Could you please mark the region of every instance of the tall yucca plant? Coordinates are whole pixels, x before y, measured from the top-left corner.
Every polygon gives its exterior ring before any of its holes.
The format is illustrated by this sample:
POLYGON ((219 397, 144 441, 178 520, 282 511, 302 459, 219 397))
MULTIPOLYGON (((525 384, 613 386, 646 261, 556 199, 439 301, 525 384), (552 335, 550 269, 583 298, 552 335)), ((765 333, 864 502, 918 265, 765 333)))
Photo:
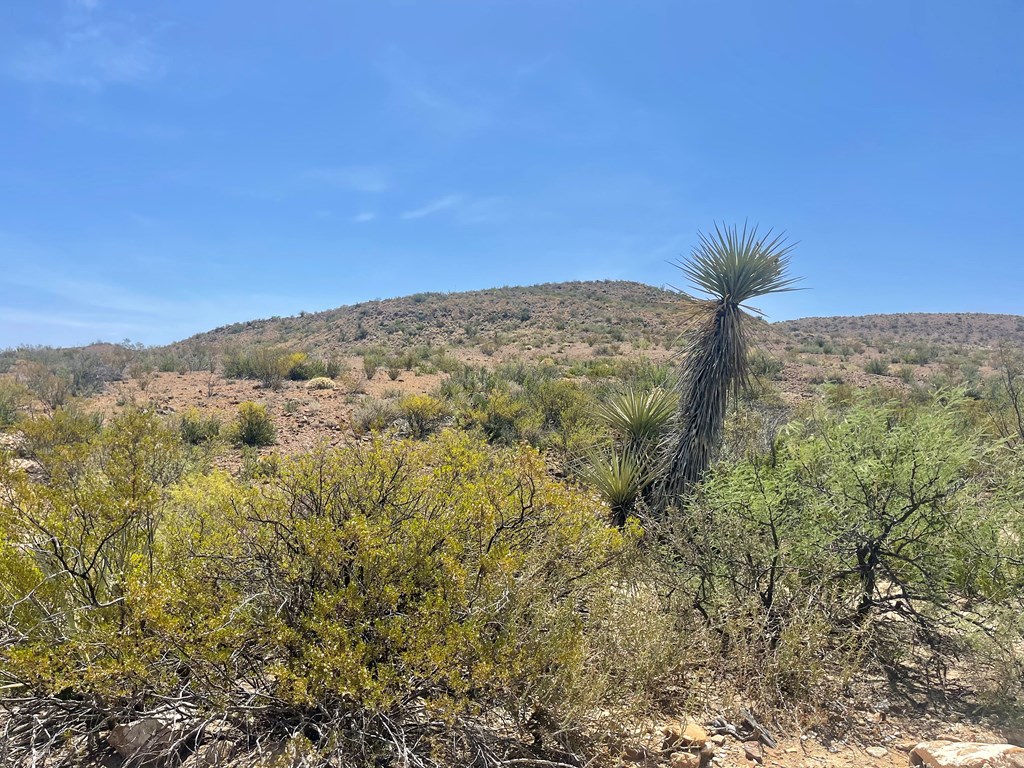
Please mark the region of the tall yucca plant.
POLYGON ((687 304, 687 319, 683 331, 685 345, 681 364, 678 432, 669 443, 662 486, 662 500, 668 502, 680 495, 705 472, 720 444, 729 394, 739 392, 748 382, 749 325, 753 314, 763 315, 758 309, 745 305, 751 299, 768 294, 792 290, 796 280, 786 276, 792 245, 787 245, 784 234, 758 236, 757 227, 716 226, 713 233, 699 233, 699 243, 693 250, 689 259, 676 263, 700 296, 681 292, 687 304))

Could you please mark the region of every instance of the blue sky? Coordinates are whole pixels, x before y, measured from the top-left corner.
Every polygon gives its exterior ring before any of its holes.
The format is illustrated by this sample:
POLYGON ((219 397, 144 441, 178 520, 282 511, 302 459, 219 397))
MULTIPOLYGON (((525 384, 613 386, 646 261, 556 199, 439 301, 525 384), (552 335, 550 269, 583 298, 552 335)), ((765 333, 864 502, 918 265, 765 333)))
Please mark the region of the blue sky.
POLYGON ((660 284, 679 282, 669 261, 688 252, 698 232, 720 219, 785 228, 799 244, 792 265, 811 290, 763 300, 771 318, 901 311, 1024 311, 1024 4, 1015 0, 889 2, 620 0, 282 1, 256 0, 5 0, 0 23, 0 343, 86 343, 99 338, 162 343, 231 321, 317 310, 378 297, 577 279, 628 279, 660 284))

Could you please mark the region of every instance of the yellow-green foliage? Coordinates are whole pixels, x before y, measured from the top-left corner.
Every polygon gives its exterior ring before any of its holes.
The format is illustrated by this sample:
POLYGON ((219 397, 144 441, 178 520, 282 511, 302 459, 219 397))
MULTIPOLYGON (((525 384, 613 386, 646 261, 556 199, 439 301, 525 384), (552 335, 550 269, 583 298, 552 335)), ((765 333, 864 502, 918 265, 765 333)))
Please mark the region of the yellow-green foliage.
POLYGON ((179 431, 182 441, 188 444, 195 445, 214 441, 219 435, 221 427, 221 420, 216 415, 206 416, 197 408, 193 407, 185 411, 179 419, 179 431))
POLYGON ((324 359, 314 357, 306 353, 278 346, 255 346, 244 349, 228 349, 223 356, 223 367, 225 376, 229 378, 246 378, 259 379, 264 386, 275 389, 280 387, 284 379, 306 380, 321 376, 330 378, 340 374, 341 367, 336 358, 324 359))
POLYGON ((412 394, 401 399, 398 404, 398 408, 409 429, 411 435, 415 438, 420 438, 424 437, 438 427, 447 414, 447 408, 443 402, 429 395, 423 394, 412 394))
POLYGON ((265 406, 251 401, 245 401, 240 404, 234 420, 229 427, 229 438, 234 444, 254 447, 272 445, 276 438, 276 430, 265 406))
POLYGON ((22 408, 28 404, 31 396, 28 390, 22 385, 7 377, 0 376, 0 428, 13 424, 22 408))
POLYGON ((537 439, 543 426, 543 416, 532 408, 525 398, 516 396, 504 390, 499 390, 490 394, 483 402, 469 410, 464 416, 467 426, 479 428, 490 441, 501 443, 512 444, 522 440, 537 439))
POLYGON ((530 449, 496 451, 471 436, 447 431, 426 442, 376 440, 365 446, 283 460, 278 474, 257 487, 220 473, 177 480, 167 467, 181 467, 173 435, 147 414, 133 412, 49 467, 55 480, 45 489, 19 474, 3 478, 13 488, 0 505, 0 578, 5 606, 20 605, 7 629, 13 642, 0 651, 1 684, 21 684, 31 694, 84 696, 113 708, 144 705, 186 689, 199 707, 229 713, 238 726, 263 733, 269 717, 299 717, 314 710, 329 718, 413 717, 450 725, 468 720, 520 724, 540 710, 551 725, 573 723, 579 704, 596 693, 599 679, 613 691, 621 676, 613 657, 593 659, 624 641, 614 624, 622 598, 615 586, 628 562, 637 530, 614 531, 602 523, 586 496, 546 476, 542 456, 530 449), (274 702, 264 710, 251 702, 274 702))
POLYGON ((45 463, 51 453, 62 453, 71 449, 75 446, 94 438, 101 428, 102 418, 94 414, 88 414, 72 404, 57 408, 50 417, 40 417, 23 421, 19 426, 26 439, 26 449, 29 454, 45 463))
POLYGON ((0 626, 19 640, 7 652, 8 672, 31 684, 82 687, 108 678, 112 690, 118 690, 133 673, 134 657, 125 655, 130 638, 122 637, 116 629, 131 620, 130 582, 137 574, 153 572, 154 542, 167 499, 167 489, 177 481, 185 465, 178 437, 152 413, 132 408, 121 415, 104 432, 79 433, 74 442, 61 442, 67 433, 67 418, 40 419, 28 425, 43 449, 34 453, 46 476, 46 483, 34 483, 22 472, 0 468, 0 603, 7 609, 16 606, 13 626, 0 626), (70 647, 81 650, 110 646, 85 662, 63 652, 70 647), (52 433, 49 440, 40 439, 48 428, 52 433))

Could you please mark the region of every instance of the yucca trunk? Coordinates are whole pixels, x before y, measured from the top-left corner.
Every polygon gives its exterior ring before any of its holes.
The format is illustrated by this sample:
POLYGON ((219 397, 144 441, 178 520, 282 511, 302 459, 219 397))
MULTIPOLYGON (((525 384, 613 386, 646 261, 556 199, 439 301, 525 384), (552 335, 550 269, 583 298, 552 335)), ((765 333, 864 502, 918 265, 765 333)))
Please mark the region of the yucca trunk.
POLYGON ((712 302, 705 310, 709 318, 696 328, 682 367, 680 407, 677 419, 678 433, 669 458, 663 489, 668 498, 676 498, 700 478, 710 465, 721 443, 730 392, 737 392, 745 380, 743 362, 736 359, 737 351, 745 353, 744 314, 738 306, 728 301, 712 302))

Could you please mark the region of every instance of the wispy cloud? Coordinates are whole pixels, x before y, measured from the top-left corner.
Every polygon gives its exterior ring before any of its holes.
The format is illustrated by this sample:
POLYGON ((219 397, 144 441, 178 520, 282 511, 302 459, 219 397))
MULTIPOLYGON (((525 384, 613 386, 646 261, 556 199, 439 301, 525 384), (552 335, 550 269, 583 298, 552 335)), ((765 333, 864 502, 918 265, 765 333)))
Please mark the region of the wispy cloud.
POLYGON ((120 323, 108 322, 70 313, 62 313, 49 311, 43 312, 18 309, 5 309, 0 309, 0 317, 5 323, 29 326, 52 326, 75 329, 89 330, 90 332, 108 334, 108 338, 122 338, 117 334, 122 334, 127 329, 140 329, 145 327, 127 323, 120 323))
POLYGON ((366 223, 372 221, 376 218, 376 214, 372 212, 361 212, 352 219, 353 223, 366 223))
POLYGON ((303 176, 305 180, 367 193, 380 193, 388 190, 390 184, 386 172, 381 168, 370 166, 357 166, 355 167, 327 167, 311 169, 305 172, 303 176))
POLYGON ((459 195, 449 195, 430 202, 418 208, 409 210, 401 214, 401 218, 409 220, 422 218, 459 206, 462 202, 463 198, 459 195))
POLYGON ((413 61, 401 50, 392 46, 377 62, 377 69, 404 110, 414 110, 423 123, 442 133, 461 135, 481 130, 494 122, 496 107, 492 94, 485 91, 469 88, 461 79, 428 75, 421 64, 413 61))
POLYGON ((114 84, 138 84, 155 80, 162 76, 166 68, 166 61, 156 50, 150 38, 126 21, 100 18, 98 0, 73 0, 51 35, 28 40, 10 52, 6 65, 7 75, 25 82, 71 86, 95 90, 114 84))
POLYGON ((257 307, 273 308, 276 314, 294 302, 294 297, 260 293, 224 294, 209 298, 186 296, 174 297, 162 292, 139 290, 109 282, 72 276, 66 279, 54 280, 50 271, 28 270, 19 275, 0 279, 0 293, 15 287, 25 301, 32 301, 38 306, 18 306, 0 307, 0 346, 24 343, 52 343, 71 344, 86 343, 97 339, 118 340, 129 337, 152 343, 162 343, 229 322, 250 317, 263 311, 257 307))
POLYGON ((145 227, 153 227, 159 225, 159 220, 153 217, 133 211, 128 211, 128 217, 135 223, 145 227))

